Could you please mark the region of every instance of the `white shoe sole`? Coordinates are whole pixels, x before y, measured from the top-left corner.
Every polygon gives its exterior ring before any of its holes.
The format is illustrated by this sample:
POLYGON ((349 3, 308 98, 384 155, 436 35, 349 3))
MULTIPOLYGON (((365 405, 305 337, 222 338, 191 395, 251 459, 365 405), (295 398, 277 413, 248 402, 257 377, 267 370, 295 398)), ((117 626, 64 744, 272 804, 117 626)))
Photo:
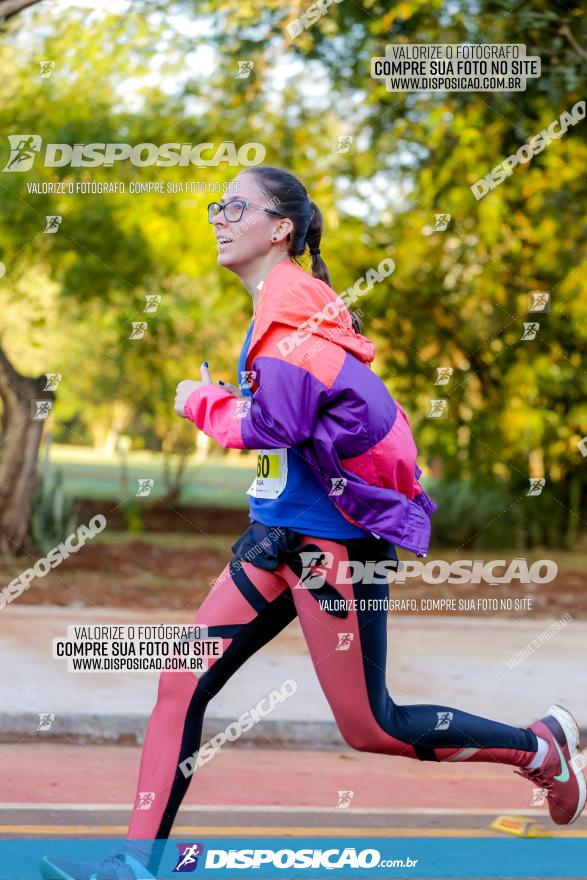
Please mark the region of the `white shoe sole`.
MULTIPOLYGON (((72 880, 71 875, 58 868, 49 858, 45 856, 41 860, 39 864, 39 869, 43 880, 72 880)), ((135 873, 136 880, 155 880, 154 875, 148 872, 146 868, 133 858, 127 855, 126 858, 131 860, 132 864, 130 865, 135 873)), ((90 880, 96 876, 93 873, 90 880)))
POLYGON ((39 864, 39 869, 43 880, 71 880, 70 875, 63 872, 59 869, 44 856, 39 864))
POLYGON ((583 758, 579 745, 579 729, 576 721, 573 716, 569 711, 558 705, 550 706, 547 714, 553 716, 560 724, 564 732, 566 737, 571 758, 570 769, 574 773, 577 780, 579 791, 579 803, 576 811, 573 817, 568 824, 571 824, 578 819, 584 809, 587 798, 587 786, 582 768, 583 758))

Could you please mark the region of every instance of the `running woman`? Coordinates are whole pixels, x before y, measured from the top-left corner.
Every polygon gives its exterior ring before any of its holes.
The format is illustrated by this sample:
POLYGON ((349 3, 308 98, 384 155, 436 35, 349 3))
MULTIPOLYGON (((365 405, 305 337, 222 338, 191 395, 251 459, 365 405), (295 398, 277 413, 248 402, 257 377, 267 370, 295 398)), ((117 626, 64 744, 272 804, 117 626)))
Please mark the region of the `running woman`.
POLYGON ((156 840, 167 838, 196 766, 206 706, 243 663, 298 616, 318 678, 342 735, 351 748, 426 761, 489 762, 513 765, 519 774, 546 790, 552 821, 564 825, 576 820, 585 806, 586 786, 581 769, 577 725, 569 712, 557 706, 527 728, 514 727, 442 705, 396 705, 385 683, 388 573, 397 567, 396 545, 420 557, 427 554, 434 503, 423 491, 408 417, 370 367, 375 346, 360 333, 342 299, 331 289, 328 271, 320 253, 323 217, 300 181, 284 170, 259 166, 238 175, 238 191, 209 206, 208 215, 217 239, 218 264, 239 276, 252 298, 253 314, 238 363, 238 383, 214 382, 204 361, 200 381, 184 380, 178 384, 174 410, 225 448, 258 450, 257 476, 249 489, 251 525, 232 547, 234 555, 192 620, 223 641, 223 654, 199 677, 190 672, 164 672, 144 743, 136 798, 125 851, 99 864, 83 866, 52 858, 42 861, 43 876, 49 880, 135 880, 154 876, 159 858, 156 840), (309 249, 312 276, 296 263, 309 249), (350 583, 346 571, 364 572, 350 583), (150 809, 142 809, 144 794, 149 793, 150 809))

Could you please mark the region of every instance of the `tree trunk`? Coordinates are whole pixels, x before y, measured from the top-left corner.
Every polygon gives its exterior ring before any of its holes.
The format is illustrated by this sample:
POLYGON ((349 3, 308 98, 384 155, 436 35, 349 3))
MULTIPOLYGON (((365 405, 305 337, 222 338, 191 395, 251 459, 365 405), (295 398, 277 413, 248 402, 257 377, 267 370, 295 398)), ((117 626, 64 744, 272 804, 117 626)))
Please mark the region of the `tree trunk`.
POLYGON ((581 478, 580 474, 576 473, 570 478, 569 495, 569 502, 567 524, 565 539, 565 545, 567 549, 571 550, 575 549, 576 542, 579 529, 579 524, 581 520, 581 478))
POLYGON ((177 423, 170 428, 162 442, 163 466, 163 479, 165 487, 165 492, 161 500, 172 506, 177 504, 181 495, 183 484, 183 478, 189 452, 177 442, 181 435, 183 426, 177 423), (180 446, 175 453, 176 444, 180 446))
POLYGON ((2 429, 0 440, 0 551, 15 554, 23 552, 36 482, 38 452, 45 420, 33 418, 34 401, 54 401, 55 393, 44 390, 47 380, 45 375, 34 378, 23 376, 16 371, 0 347, 0 396, 3 402, 2 429))
POLYGON ((40 2, 40 0, 0 0, 0 21, 5 20, 17 14, 26 8, 40 2))

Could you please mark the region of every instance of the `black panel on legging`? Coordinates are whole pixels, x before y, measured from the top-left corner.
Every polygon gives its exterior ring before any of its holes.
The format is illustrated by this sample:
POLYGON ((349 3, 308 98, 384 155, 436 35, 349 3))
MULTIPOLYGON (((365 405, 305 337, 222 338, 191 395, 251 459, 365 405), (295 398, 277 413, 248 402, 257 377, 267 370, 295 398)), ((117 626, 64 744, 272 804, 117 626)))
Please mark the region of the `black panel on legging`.
MULTIPOLYGON (((249 623, 240 626, 233 640, 224 653, 200 679, 195 689, 186 714, 176 774, 157 834, 157 838, 164 838, 169 836, 173 822, 190 783, 191 777, 186 778, 178 766, 200 747, 204 714, 208 703, 247 659, 285 628, 297 616, 290 589, 288 588, 273 601, 265 604, 265 608, 249 623)), ((210 627, 211 632, 221 627, 210 627)))
MULTIPOLYGON (((420 760, 437 760, 433 750, 437 748, 496 748, 513 749, 531 752, 536 751, 536 738, 532 731, 514 727, 470 714, 457 709, 436 705, 397 706, 388 693, 385 678, 387 626, 387 615, 377 611, 357 610, 364 671, 371 710, 381 728, 395 738, 412 746, 420 760), (447 730, 435 729, 439 722, 438 713, 453 713, 447 730)), ((356 584, 353 591, 356 599, 388 599, 388 585, 378 584, 370 585, 356 584)))

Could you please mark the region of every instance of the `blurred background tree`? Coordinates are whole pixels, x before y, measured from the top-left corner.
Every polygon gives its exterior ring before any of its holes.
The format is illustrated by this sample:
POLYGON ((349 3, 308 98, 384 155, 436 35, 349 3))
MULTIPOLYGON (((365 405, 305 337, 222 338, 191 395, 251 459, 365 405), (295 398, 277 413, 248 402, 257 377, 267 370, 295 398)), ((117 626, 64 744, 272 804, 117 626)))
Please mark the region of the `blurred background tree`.
MULTIPOLYGON (((477 203, 469 186, 584 96, 585 28, 581 8, 533 1, 512 13, 506 3, 423 2, 336 4, 293 40, 285 26, 307 8, 301 3, 214 0, 210 2, 128 4, 123 10, 54 9, 44 2, 6 21, 0 58, 5 75, 0 119, 2 132, 38 132, 46 143, 263 142, 268 161, 299 174, 325 216, 324 254, 339 292, 385 257, 393 257, 397 271, 360 301, 365 333, 377 342, 376 369, 409 414, 439 510, 433 522, 436 540, 572 544, 585 520, 585 463, 576 445, 587 432, 586 379, 582 363, 587 323, 584 213, 587 161, 584 122, 575 126, 477 203), (543 74, 520 93, 391 93, 369 74, 371 56, 383 55, 389 42, 525 42, 528 55, 540 55, 543 74), (521 341, 531 292, 550 292, 551 302, 534 340, 521 341), (431 399, 447 398, 446 418, 428 419, 431 399), (37 79, 39 59, 54 59, 56 67, 50 79, 37 79), (546 478, 541 496, 527 496, 530 477, 546 478), (454 369, 447 386, 435 385, 439 367, 454 369), (435 214, 451 214, 447 230, 434 232, 435 214), (341 135, 354 138, 349 152, 337 151, 341 135), (249 77, 237 78, 241 61, 253 62, 249 77)), ((153 449, 189 448, 194 431, 172 416, 174 386, 208 358, 216 375, 233 379, 237 354, 250 316, 249 298, 235 278, 219 272, 204 210, 210 194, 28 195, 26 180, 125 180, 231 180, 238 168, 135 168, 127 162, 114 169, 36 168, 0 179, 2 338, 8 363, 24 376, 57 371, 63 375, 51 416, 56 440, 112 446, 119 431, 132 435, 135 445, 153 449), (56 235, 44 235, 45 215, 62 214, 62 227, 56 235), (148 321, 144 339, 129 340, 131 321, 148 321), (149 294, 162 296, 156 314, 143 313, 149 294)), ((0 529, 7 546, 18 545, 26 523, 22 486, 32 484, 39 428, 27 444, 15 444, 9 461, 7 438, 25 418, 23 409, 15 417, 4 393, 4 424, 0 463, 0 529)))

